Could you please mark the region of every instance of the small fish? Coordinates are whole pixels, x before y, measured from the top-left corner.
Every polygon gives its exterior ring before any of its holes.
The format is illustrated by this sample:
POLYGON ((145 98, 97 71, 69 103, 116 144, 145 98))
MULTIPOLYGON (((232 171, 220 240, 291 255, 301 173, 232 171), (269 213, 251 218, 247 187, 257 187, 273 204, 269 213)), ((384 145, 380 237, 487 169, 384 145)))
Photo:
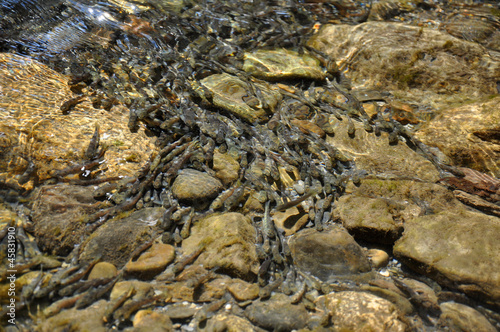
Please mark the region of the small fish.
POLYGON ((60 110, 61 110, 63 115, 67 115, 75 106, 82 102, 85 97, 85 96, 81 95, 83 96, 78 96, 70 99, 65 102, 61 105, 60 110))
POLYGON ((277 206, 275 209, 275 211, 284 211, 295 206, 296 206, 306 200, 310 197, 316 194, 316 192, 312 190, 308 193, 307 193, 301 197, 298 198, 285 203, 277 206))

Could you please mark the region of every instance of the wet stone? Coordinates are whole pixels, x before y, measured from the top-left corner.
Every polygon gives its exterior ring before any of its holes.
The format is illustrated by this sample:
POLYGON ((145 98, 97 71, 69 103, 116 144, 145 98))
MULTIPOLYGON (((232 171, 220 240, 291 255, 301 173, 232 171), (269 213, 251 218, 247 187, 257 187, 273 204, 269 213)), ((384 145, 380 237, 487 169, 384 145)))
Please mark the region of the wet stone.
POLYGON ((389 256, 386 251, 381 250, 377 249, 369 249, 368 252, 368 256, 374 268, 379 268, 387 266, 388 262, 389 262, 389 256))
POLYGON ((99 165, 101 176, 128 176, 138 170, 141 165, 136 161, 147 159, 153 148, 152 140, 146 136, 143 130, 132 136, 127 127, 129 110, 118 104, 108 111, 93 108, 91 102, 85 98, 71 110, 70 114, 63 114, 60 107, 67 101, 76 97, 67 84, 69 77, 58 73, 38 62, 29 58, 9 53, 0 53, 0 89, 2 96, 0 103, 0 175, 5 175, 9 178, 19 178, 27 169, 30 163, 21 156, 29 158, 36 166, 36 171, 23 186, 32 189, 36 177, 41 181, 48 179, 54 171, 76 166, 84 162, 86 150, 95 130, 95 123, 100 124, 101 146, 107 145, 104 162, 99 165))
POLYGON ((309 55, 300 55, 296 52, 284 49, 266 50, 262 49, 249 53, 245 53, 244 58, 243 70, 259 78, 271 80, 305 78, 316 80, 322 80, 326 77, 320 66, 320 62, 315 58, 309 55))
POLYGON ((465 305, 453 302, 445 302, 440 304, 441 311, 443 312, 439 318, 438 325, 442 330, 459 331, 496 332, 497 331, 481 313, 474 309, 465 305))
POLYGON ((174 260, 175 254, 175 248, 171 245, 159 243, 154 243, 146 252, 142 253, 136 261, 129 261, 125 266, 125 271, 132 274, 140 276, 142 278, 150 278, 164 270, 167 265, 174 260))
POLYGON ((341 69, 348 68, 345 75, 356 85, 372 88, 381 88, 385 91, 390 91, 395 95, 401 95, 420 104, 429 104, 437 108, 441 108, 452 103, 467 101, 473 98, 480 98, 497 93, 496 83, 500 74, 500 59, 495 53, 490 52, 480 45, 458 39, 440 30, 389 22, 368 22, 357 25, 326 25, 309 41, 309 45, 329 55, 335 60, 341 69), (355 52, 357 56, 351 56, 355 52))
POLYGON ((227 289, 231 294, 237 301, 243 301, 252 300, 256 299, 259 295, 259 286, 256 284, 249 283, 242 280, 235 279, 231 284, 227 286, 227 289))
POLYGON ((215 150, 213 158, 213 169, 216 173, 215 176, 225 185, 229 184, 238 179, 239 174, 240 166, 237 160, 236 160, 231 156, 227 153, 221 153, 217 150, 215 150))
POLYGON ((266 121, 268 118, 266 108, 272 112, 281 98, 280 94, 267 88, 265 85, 254 83, 261 91, 266 105, 262 105, 258 98, 250 94, 247 83, 234 76, 224 73, 209 76, 200 81, 201 87, 194 88, 201 97, 207 99, 211 99, 214 105, 223 109, 251 123, 266 121), (251 96, 255 98, 255 103, 250 101, 251 96))
POLYGON ((180 171, 172 186, 172 192, 174 196, 180 200, 195 201, 214 197, 222 188, 221 182, 217 179, 203 172, 191 169, 185 169, 180 171))
POLYGON ((345 118, 343 121, 335 121, 332 125, 335 135, 326 137, 326 142, 339 149, 346 155, 354 160, 358 169, 367 171, 369 174, 387 178, 416 178, 422 181, 435 182, 440 178, 438 172, 435 167, 430 161, 401 142, 394 145, 389 145, 389 134, 386 132, 381 132, 380 136, 365 131, 362 124, 357 121, 353 121, 356 133, 354 137, 349 136, 345 118))
POLYGON ((153 332, 151 331, 166 332, 173 331, 172 323, 168 315, 164 313, 155 311, 149 309, 147 310, 141 310, 136 313, 133 320, 133 327, 132 331, 143 332, 153 332))
POLYGON ((500 117, 498 111, 500 107, 500 98, 497 97, 491 100, 484 101, 462 106, 450 108, 443 111, 431 121, 424 125, 415 135, 426 144, 430 146, 439 148, 442 152, 452 160, 453 164, 471 168, 500 178, 500 144, 499 137, 500 129, 498 125, 500 122, 500 117))
POLYGON ((256 327, 250 323, 247 319, 226 313, 219 313, 208 321, 205 328, 199 331, 215 331, 238 332, 251 332, 258 331, 256 327))
POLYGON ((284 211, 275 211, 272 216, 275 226, 280 230, 284 230, 286 236, 292 235, 302 228, 309 220, 309 215, 305 212, 301 206, 289 208, 284 211))
POLYGON ((195 252, 202 244, 205 248, 197 259, 194 264, 202 264, 205 268, 210 269, 217 267, 219 273, 225 273, 231 276, 248 280, 257 274, 259 267, 255 246, 255 230, 249 218, 239 213, 225 213, 223 214, 209 216, 201 220, 192 227, 191 236, 186 239, 182 242, 182 249, 183 253, 188 254, 195 252))
POLYGON ((344 226, 357 238, 374 243, 387 244, 392 244, 401 236, 404 224, 422 215, 431 214, 462 207, 462 205, 449 190, 440 185, 432 183, 424 183, 416 180, 406 179, 397 180, 381 179, 362 179, 359 186, 349 184, 346 188, 346 194, 339 198, 339 202, 334 211, 341 219, 344 226))
POLYGON ((321 232, 314 229, 305 229, 293 235, 289 240, 289 244, 294 262, 298 268, 305 272, 308 272, 322 280, 327 281, 339 278, 355 278, 358 273, 361 277, 371 270, 370 263, 363 249, 358 245, 350 234, 341 226, 334 225, 321 232))
POLYGON ((471 296, 475 297, 487 302, 500 303, 500 255, 500 223, 498 218, 467 210, 463 207, 437 214, 421 216, 405 224, 405 230, 402 238, 397 241, 393 249, 396 258, 418 272, 429 276, 443 285, 460 290, 471 296))
POLYGON ((107 301, 101 300, 84 309, 71 308, 62 311, 56 315, 45 320, 39 323, 38 330, 41 331, 61 332, 67 330, 69 323, 75 329, 81 331, 88 331, 103 332, 107 331, 102 320, 103 313, 106 309, 107 301))
POLYGON ((106 278, 111 278, 116 276, 118 272, 116 268, 113 264, 106 262, 98 262, 92 269, 87 279, 89 280, 93 279, 106 278))
POLYGON ((320 297, 315 303, 331 314, 330 323, 334 326, 336 331, 340 331, 345 330, 366 332, 373 331, 380 331, 401 332, 406 331, 407 325, 400 320, 400 313, 392 303, 386 300, 366 292, 362 292, 344 291, 345 292, 332 293, 320 297))
POLYGON ((118 281, 113 288, 110 295, 110 300, 113 301, 119 298, 132 289, 134 289, 134 294, 132 300, 144 298, 146 296, 153 293, 153 285, 147 282, 140 281, 136 280, 128 280, 124 281, 118 281))
POLYGON ((199 306, 193 303, 175 303, 166 307, 165 312, 170 318, 175 320, 182 319, 190 318, 196 314, 196 312, 200 310, 199 306))
POLYGON ((292 304, 289 297, 283 294, 278 293, 271 296, 270 300, 263 301, 259 300, 254 302, 248 307, 245 310, 245 316, 254 324, 265 329, 277 331, 288 331, 305 327, 309 319, 309 314, 302 303, 296 304, 292 304))
POLYGON ((345 227, 364 239, 379 243, 393 243, 399 238, 403 231, 403 224, 401 219, 394 218, 395 212, 397 213, 398 204, 392 204, 388 201, 380 198, 373 198, 349 196, 344 196, 339 199, 338 211, 345 227))
POLYGON ((93 199, 93 190, 88 187, 61 184, 59 185, 48 185, 40 187, 34 195, 34 201, 31 216, 35 226, 35 235, 37 243, 41 250, 54 254, 63 256, 68 254, 75 246, 80 243, 85 233, 86 219, 87 216, 97 211, 100 203, 93 199))
POLYGON ((122 217, 118 216, 113 219, 108 221, 94 232, 82 245, 83 249, 79 259, 82 261, 91 261, 96 257, 101 256, 102 260, 109 262, 120 268, 128 262, 134 250, 145 243, 154 239, 160 234, 160 230, 156 225, 158 221, 162 218, 165 210, 162 208, 145 208, 132 213, 126 217, 122 217))

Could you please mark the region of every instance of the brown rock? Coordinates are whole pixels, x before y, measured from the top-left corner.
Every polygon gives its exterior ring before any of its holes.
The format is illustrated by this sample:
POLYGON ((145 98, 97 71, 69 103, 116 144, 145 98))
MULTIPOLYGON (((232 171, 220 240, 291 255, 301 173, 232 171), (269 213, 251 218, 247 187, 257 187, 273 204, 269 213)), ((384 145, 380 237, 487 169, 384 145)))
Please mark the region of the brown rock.
POLYGON ((84 161, 84 155, 94 131, 96 122, 100 125, 101 145, 108 145, 105 157, 105 162, 99 166, 102 176, 127 176, 137 171, 141 166, 138 161, 147 159, 154 146, 151 139, 146 136, 142 130, 136 134, 131 134, 128 128, 128 110, 120 105, 114 107, 109 111, 94 109, 88 99, 84 98, 82 102, 74 107, 69 114, 63 115, 60 108, 64 102, 76 96, 71 92, 67 83, 69 78, 54 71, 34 60, 9 53, 0 53, 0 89, 2 96, 0 103, 0 134, 0 155, 0 174, 11 178, 24 173, 30 163, 21 157, 25 151, 29 151, 27 156, 36 166, 36 172, 31 175, 24 186, 30 189, 37 180, 44 180, 50 177, 53 171, 80 164, 84 161))
POLYGON ((500 225, 499 218, 456 207, 455 209, 434 214, 421 216, 405 224, 405 230, 402 238, 397 241, 393 249, 394 255, 401 261, 413 269, 429 276, 448 287, 461 290, 470 295, 485 301, 500 303, 500 255, 500 225))
POLYGON ((291 123, 299 128, 303 133, 307 134, 311 133, 315 134, 321 138, 325 136, 325 132, 318 126, 314 123, 307 120, 293 119, 289 122, 291 123))
POLYGON ((256 284, 252 284, 241 280, 235 279, 231 284, 227 286, 228 291, 230 292, 237 301, 243 301, 252 300, 256 299, 259 295, 259 286, 256 284))
POLYGON ((129 261, 125 266, 125 271, 145 277, 151 277, 159 273, 164 270, 167 265, 174 260, 175 256, 175 248, 171 245, 160 243, 154 243, 147 251, 141 254, 139 258, 135 261, 129 261))
POLYGON ((481 313, 474 309, 459 303, 451 302, 445 302, 440 305, 442 312, 441 317, 440 315, 438 325, 442 330, 459 331, 496 332, 497 331, 481 313))
POLYGON ((99 300, 99 301, 84 309, 80 309, 72 308, 61 311, 60 313, 43 321, 37 326, 37 330, 43 332, 61 332, 67 329, 69 322, 71 322, 71 326, 77 330, 82 331, 88 331, 103 332, 107 331, 104 325, 102 318, 108 302, 104 300, 99 300))
POLYGON ((150 310, 152 309, 145 310, 141 310, 136 313, 133 320, 134 331, 153 332, 166 332, 173 331, 173 326, 171 321, 168 315, 164 313, 150 310))
POLYGON ((326 140, 328 143, 342 151, 349 158, 354 159, 357 168, 365 170, 370 174, 379 176, 385 178, 416 178, 420 180, 431 182, 435 182, 440 178, 438 172, 431 162, 401 142, 394 145, 389 145, 389 134, 382 131, 380 136, 366 132, 363 128, 361 123, 354 121, 356 132, 355 137, 350 137, 344 121, 335 120, 334 127, 335 136, 328 136, 326 140))
POLYGON ((131 300, 141 299, 146 297, 148 295, 153 293, 153 285, 147 282, 140 281, 136 280, 129 280, 125 281, 120 281, 116 283, 111 292, 110 296, 110 300, 113 301, 120 297, 126 293, 127 293, 132 289, 134 290, 134 294, 131 300))
POLYGON ((182 169, 172 185, 172 192, 174 196, 180 200, 185 200, 192 201, 213 198, 222 188, 221 182, 217 179, 205 173, 192 169, 182 169))
POLYGON ((89 187, 61 184, 57 185, 46 185, 41 187, 34 193, 33 206, 31 217, 34 223, 35 229, 34 233, 37 240, 37 243, 41 250, 54 254, 63 256, 68 254, 73 249, 76 244, 80 244, 85 234, 86 218, 89 215, 97 211, 100 205, 93 197, 93 190, 89 187))
POLYGON ((113 264, 106 262, 99 262, 94 266, 87 279, 89 280, 93 279, 106 278, 111 278, 116 276, 118 272, 116 268, 113 264))
POLYGON ((368 252, 368 256, 374 268, 379 268, 387 266, 387 265, 389 261, 389 255, 385 251, 377 249, 369 249, 368 252))
POLYGON ((216 171, 216 177, 221 180, 224 185, 226 185, 238 179, 239 175, 240 166, 237 160, 235 160, 232 156, 227 153, 221 153, 217 150, 215 150, 213 158, 213 170, 216 171))
POLYGON ((371 88, 382 88, 390 91, 395 95, 402 95, 418 104, 427 104, 439 108, 450 103, 454 103, 496 94, 496 82, 500 74, 500 60, 498 56, 477 44, 455 38, 445 32, 434 29, 387 22, 367 22, 357 25, 326 25, 309 41, 309 45, 326 53, 336 60, 341 70, 348 68, 346 76, 352 80, 353 84, 371 88))
POLYGON ((309 318, 309 314, 302 303, 296 304, 292 304, 289 297, 280 293, 276 293, 269 300, 263 301, 259 300, 254 302, 245 309, 245 316, 254 324, 265 329, 271 330, 286 331, 303 328, 306 324, 309 318))
POLYGON ((316 302, 317 306, 322 308, 331 314, 331 323, 337 331, 348 330, 364 332, 373 331, 393 331, 401 332, 406 331, 407 325, 400 320, 400 313, 392 303, 386 300, 371 294, 365 292, 343 291, 344 292, 332 293, 320 297, 316 302))
POLYGON ((259 266, 255 246, 255 230, 249 218, 239 213, 226 213, 218 215, 211 215, 201 220, 193 226, 191 236, 186 239, 182 242, 182 249, 184 253, 190 253, 195 251, 200 245, 204 245, 205 249, 196 260, 194 264, 202 264, 208 269, 219 267, 218 271, 247 280, 252 278, 258 271, 259 266))
POLYGON ((275 211, 272 216, 276 227, 281 230, 285 230, 286 237, 295 233, 300 229, 307 223, 309 219, 309 215, 305 212, 301 206, 286 209, 285 211, 275 211))
POLYGON ((452 160, 453 164, 474 169, 484 173, 490 174, 498 178, 500 177, 500 128, 498 124, 500 123, 500 113, 497 111, 500 107, 500 97, 497 97, 492 100, 466 105, 460 107, 447 109, 443 111, 431 121, 422 127, 415 135, 427 145, 439 148, 442 152, 452 160))
POLYGON ((238 332, 253 332, 257 330, 255 326, 250 323, 247 319, 226 313, 219 313, 208 321, 205 329, 201 329, 201 331, 215 331, 238 332))

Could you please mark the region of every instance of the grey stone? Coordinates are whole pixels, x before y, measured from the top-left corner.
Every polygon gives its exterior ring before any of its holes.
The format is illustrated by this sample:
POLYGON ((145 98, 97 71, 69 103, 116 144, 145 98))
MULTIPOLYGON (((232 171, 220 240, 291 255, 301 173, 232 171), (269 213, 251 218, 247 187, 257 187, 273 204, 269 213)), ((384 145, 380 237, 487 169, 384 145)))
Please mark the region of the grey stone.
POLYGON ((254 324, 260 327, 276 331, 288 331, 305 327, 306 323, 310 317, 303 304, 292 305, 289 297, 283 294, 276 294, 266 301, 256 301, 249 306, 245 311, 245 316, 254 324))

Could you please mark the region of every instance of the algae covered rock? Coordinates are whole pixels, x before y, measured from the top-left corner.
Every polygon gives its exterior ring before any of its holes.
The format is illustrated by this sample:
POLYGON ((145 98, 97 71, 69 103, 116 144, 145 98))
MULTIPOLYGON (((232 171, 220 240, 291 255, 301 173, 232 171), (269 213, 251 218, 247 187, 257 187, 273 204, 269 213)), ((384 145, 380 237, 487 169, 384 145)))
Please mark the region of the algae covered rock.
POLYGON ((89 187, 61 184, 56 185, 46 185, 39 188, 34 194, 34 199, 31 217, 34 223, 34 234, 36 238, 38 246, 44 251, 59 255, 67 255, 76 245, 81 243, 82 239, 85 235, 86 217, 94 212, 98 211, 100 203, 93 199, 93 190, 89 187))
POLYGON ((102 260, 113 264, 118 268, 123 267, 131 258, 131 256, 135 249, 154 239, 160 234, 160 230, 156 225, 158 221, 162 218, 165 211, 163 208, 144 208, 144 209, 136 211, 125 217, 118 216, 108 221, 94 232, 82 245, 82 249, 80 257, 80 261, 91 261, 96 257, 100 256, 102 260))
POLYGON ((201 220, 192 227, 191 235, 182 242, 182 249, 184 253, 188 254, 193 252, 203 245, 204 250, 196 260, 194 264, 201 264, 208 269, 219 267, 218 271, 229 275, 238 277, 245 280, 249 280, 257 274, 259 266, 255 246, 255 230, 249 218, 239 213, 226 213, 222 214, 209 216, 201 220))

